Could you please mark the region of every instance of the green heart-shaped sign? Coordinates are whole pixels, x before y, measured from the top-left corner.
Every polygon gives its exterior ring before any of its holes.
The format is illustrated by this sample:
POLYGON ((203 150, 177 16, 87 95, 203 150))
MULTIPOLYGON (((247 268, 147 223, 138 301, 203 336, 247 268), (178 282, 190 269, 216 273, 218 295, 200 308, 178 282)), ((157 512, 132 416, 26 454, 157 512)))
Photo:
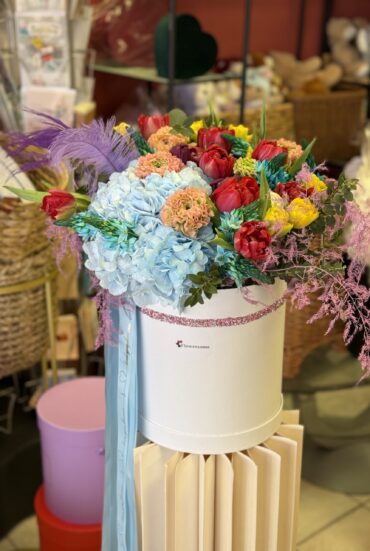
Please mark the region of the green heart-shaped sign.
MULTIPOLYGON (((175 63, 175 78, 179 78, 183 79, 190 78, 204 74, 214 66, 217 56, 217 44, 215 39, 209 34, 203 32, 197 19, 190 15, 183 14, 176 16, 175 63)), ((168 56, 169 42, 168 38, 169 28, 169 16, 164 16, 159 22, 156 28, 155 35, 155 57, 156 65, 159 76, 168 77, 169 72, 168 67, 168 56)))

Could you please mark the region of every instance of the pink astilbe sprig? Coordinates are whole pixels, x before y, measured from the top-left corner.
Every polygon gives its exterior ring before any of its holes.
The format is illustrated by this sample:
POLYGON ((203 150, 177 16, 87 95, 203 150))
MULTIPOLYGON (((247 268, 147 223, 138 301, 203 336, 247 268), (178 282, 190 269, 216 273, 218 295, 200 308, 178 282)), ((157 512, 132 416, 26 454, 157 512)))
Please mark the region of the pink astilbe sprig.
POLYGON ((80 270, 82 266, 82 241, 78 234, 66 227, 54 225, 52 219, 47 219, 47 224, 46 235, 51 241, 53 245, 56 262, 58 270, 63 273, 62 265, 61 265, 63 258, 68 254, 76 257, 78 269, 80 270))
POLYGON ((361 333, 364 341, 359 357, 365 375, 370 375, 370 319, 369 314, 370 290, 360 282, 364 271, 364 262, 369 259, 370 213, 364 213, 354 203, 346 201, 345 206, 345 215, 336 215, 332 226, 326 225, 323 232, 314 235, 308 228, 299 232, 293 231, 282 240, 272 240, 270 253, 261 269, 276 277, 282 277, 288 281, 291 303, 294 308, 303 309, 314 301, 318 304, 317 310, 307 322, 312 323, 320 319, 328 319, 327 334, 331 331, 338 320, 344 324, 343 342, 348 346, 356 334, 361 333), (343 229, 347 226, 351 226, 347 240, 343 239, 343 229), (348 251, 352 259, 345 269, 344 258, 348 251))
POLYGON ((93 298, 98 312, 99 322, 95 343, 96 350, 105 344, 116 346, 120 335, 119 328, 116 327, 113 321, 112 314, 113 309, 123 308, 128 309, 133 309, 132 305, 126 301, 124 296, 112 296, 107 290, 100 287, 99 281, 93 272, 89 272, 91 291, 95 292, 93 298))
POLYGON ((364 264, 370 264, 370 205, 367 210, 363 210, 354 202, 350 202, 346 201, 346 212, 344 220, 344 224, 349 226, 346 235, 345 246, 351 258, 364 264))
MULTIPOLYGON (((346 274, 344 269, 339 270, 339 264, 325 263, 326 259, 325 248, 320 257, 320 263, 308 263, 306 254, 306 260, 302 265, 294 264, 290 270, 294 270, 294 277, 291 281, 290 288, 291 300, 294 307, 301 309, 311 303, 313 292, 320 305, 316 313, 307 322, 312 323, 320 319, 328 318, 328 325, 327 334, 331 331, 338 320, 342 321, 345 326, 343 338, 346 345, 350 344, 354 337, 359 332, 363 333, 363 345, 359 357, 365 375, 370 375, 370 320, 368 307, 370 302, 370 290, 359 282, 359 267, 349 267, 346 274)), ((278 268, 270 271, 278 277, 280 272, 286 271, 278 268)))

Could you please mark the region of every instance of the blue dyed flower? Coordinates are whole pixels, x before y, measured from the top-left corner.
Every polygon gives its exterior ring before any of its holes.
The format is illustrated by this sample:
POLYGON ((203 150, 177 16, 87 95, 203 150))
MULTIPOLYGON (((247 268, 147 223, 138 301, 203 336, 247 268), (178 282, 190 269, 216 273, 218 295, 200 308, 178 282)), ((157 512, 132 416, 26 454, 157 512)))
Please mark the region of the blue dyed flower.
POLYGON ((204 270, 213 257, 213 249, 207 244, 214 236, 211 226, 203 227, 195 241, 162 224, 159 217, 160 212, 166 200, 175 190, 190 187, 198 187, 210 194, 211 190, 201 170, 190 162, 180 173, 170 172, 163 176, 152 174, 141 180, 134 173, 135 161, 125 172, 112 174, 107 184, 100 184, 97 192, 88 212, 99 216, 102 220, 118 221, 126 231, 122 239, 128 243, 126 228, 132 228, 136 238, 130 239, 128 248, 122 247, 120 239, 100 232, 92 232, 86 235, 88 239, 84 244, 84 250, 87 256, 86 266, 96 274, 102 287, 114 295, 128 294, 138 306, 152 305, 158 302, 180 308, 190 285, 187 276, 204 270))
POLYGON ((264 171, 270 188, 271 188, 273 191, 278 183, 284 183, 288 181, 289 177, 286 171, 281 166, 277 168, 274 166, 273 161, 264 160, 258 162, 256 168, 256 172, 259 179, 260 177, 261 171, 264 171))
POLYGON ((183 300, 191 283, 187 280, 187 276, 204 270, 210 260, 210 251, 205 243, 199 240, 192 240, 168 227, 159 224, 156 229, 150 233, 142 234, 136 243, 135 252, 132 257, 131 278, 132 276, 131 294, 136 304, 142 306, 159 302, 181 308, 183 300))

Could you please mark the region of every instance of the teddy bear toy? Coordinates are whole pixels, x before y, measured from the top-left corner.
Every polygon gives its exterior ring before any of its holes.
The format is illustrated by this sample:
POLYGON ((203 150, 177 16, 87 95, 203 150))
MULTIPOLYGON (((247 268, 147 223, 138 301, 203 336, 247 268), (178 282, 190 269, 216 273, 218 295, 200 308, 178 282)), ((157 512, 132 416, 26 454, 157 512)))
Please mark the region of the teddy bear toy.
POLYGON ((276 72, 280 75, 288 93, 292 92, 315 93, 322 93, 327 92, 339 82, 342 76, 343 71, 339 64, 331 62, 325 65, 319 56, 314 56, 304 60, 299 60, 292 54, 287 52, 273 51, 269 54, 274 62, 276 72))
POLYGON ((330 47, 332 60, 337 63, 342 67, 345 77, 349 78, 360 79, 368 77, 370 72, 370 26, 368 20, 361 18, 356 18, 351 20, 346 18, 332 18, 328 21, 327 28, 327 34, 330 47))

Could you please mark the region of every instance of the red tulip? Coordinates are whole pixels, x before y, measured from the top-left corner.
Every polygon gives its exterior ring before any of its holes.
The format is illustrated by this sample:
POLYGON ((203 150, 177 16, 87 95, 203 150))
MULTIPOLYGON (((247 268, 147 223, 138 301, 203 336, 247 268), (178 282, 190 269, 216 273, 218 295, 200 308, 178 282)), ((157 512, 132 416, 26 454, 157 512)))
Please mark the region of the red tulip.
POLYGON ((259 186, 256 180, 251 177, 244 177, 240 178, 234 177, 229 177, 222 182, 213 193, 211 197, 220 212, 229 212, 240 207, 251 203, 259 198, 259 186))
POLYGON ((299 183, 295 181, 285 183, 280 183, 276 185, 275 192, 279 194, 282 197, 286 196, 288 198, 289 202, 298 197, 306 197, 311 195, 315 188, 311 187, 306 190, 299 183))
POLYGON ((60 190, 50 189, 47 195, 43 199, 40 208, 45 212, 52 218, 54 219, 69 207, 75 204, 75 199, 72 194, 60 190))
POLYGON ((234 246, 237 252, 244 257, 253 260, 263 260, 266 258, 267 250, 271 242, 271 236, 268 231, 266 224, 258 221, 252 221, 248 222, 244 222, 238 231, 234 234, 234 246))
POLYGON ((168 126, 170 123, 169 118, 169 114, 162 115, 157 115, 147 116, 142 114, 138 118, 137 123, 138 121, 139 128, 141 133, 146 140, 154 133, 160 128, 164 126, 168 126))
POLYGON ((209 148, 212 145, 218 145, 224 149, 228 152, 230 152, 232 146, 230 142, 226 139, 222 137, 222 134, 236 135, 235 134, 234 130, 230 130, 226 128, 211 127, 213 128, 202 128, 198 131, 197 140, 197 145, 205 149, 209 148))
POLYGON ((261 161, 266 160, 270 160, 278 155, 282 153, 287 153, 289 151, 285 148, 278 146, 276 140, 261 140, 257 145, 252 154, 253 159, 261 161))
POLYGON ((216 145, 212 145, 202 154, 199 161, 199 165, 205 174, 215 180, 221 179, 231 175, 233 167, 235 161, 234 157, 228 155, 226 150, 216 145))

